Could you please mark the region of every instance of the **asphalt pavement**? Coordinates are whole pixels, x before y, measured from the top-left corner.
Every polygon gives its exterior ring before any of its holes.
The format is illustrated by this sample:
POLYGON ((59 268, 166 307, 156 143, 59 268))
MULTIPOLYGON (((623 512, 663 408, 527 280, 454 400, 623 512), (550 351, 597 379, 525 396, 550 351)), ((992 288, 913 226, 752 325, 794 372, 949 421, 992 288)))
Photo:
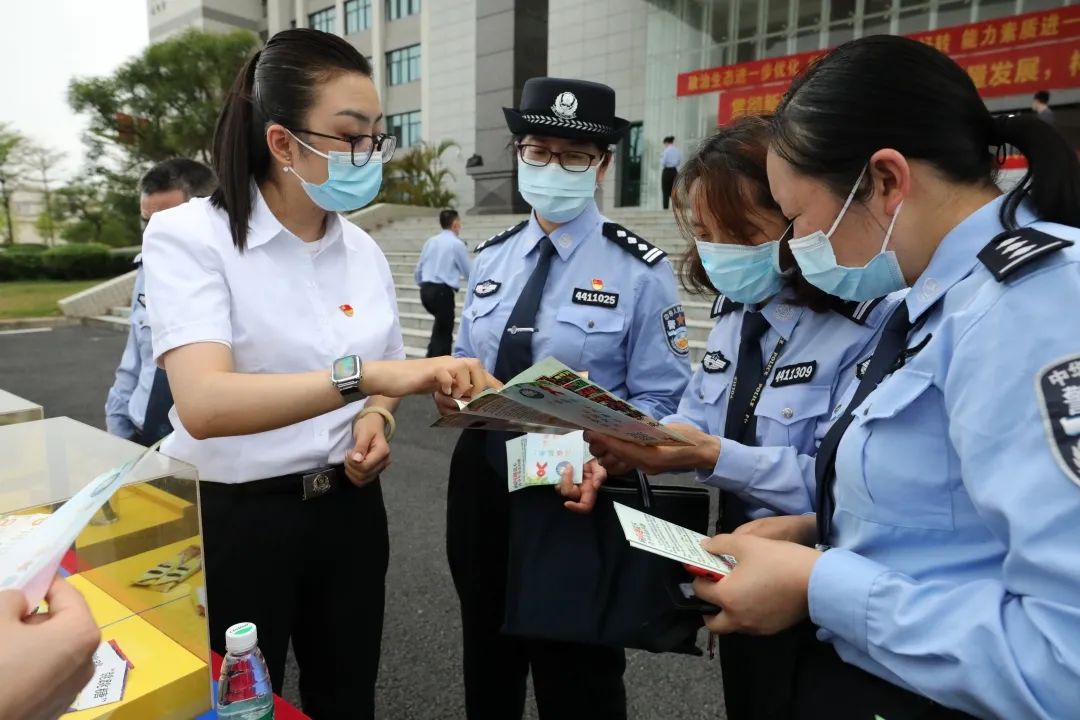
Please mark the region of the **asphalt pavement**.
MULTIPOLYGON (((382 479, 390 526, 391 558, 387 582, 387 605, 377 697, 379 718, 387 720, 454 720, 464 717, 458 605, 447 566, 444 547, 446 476, 456 432, 428 428, 436 415, 427 398, 409 398, 398 412, 398 434, 393 444, 393 463, 382 479)), ((0 388, 43 405, 47 416, 67 416, 104 429, 104 401, 125 342, 125 335, 109 329, 76 326, 24 333, 0 332, 0 388)), ((696 657, 629 652, 625 679, 631 719, 647 720, 724 720, 719 662, 696 657)), ((298 703, 297 670, 293 663, 287 674, 286 698, 298 703)), ((525 717, 536 718, 535 706, 530 702, 525 717)))

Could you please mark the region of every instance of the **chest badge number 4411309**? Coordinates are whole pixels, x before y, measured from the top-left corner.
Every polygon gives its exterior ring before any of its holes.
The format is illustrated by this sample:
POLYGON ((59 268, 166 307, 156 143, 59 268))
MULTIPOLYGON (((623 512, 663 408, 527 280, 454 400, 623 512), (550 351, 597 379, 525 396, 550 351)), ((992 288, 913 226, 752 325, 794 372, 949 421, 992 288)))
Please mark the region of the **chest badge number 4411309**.
POLYGON ((1056 361, 1038 373, 1036 383, 1040 409, 1043 415, 1048 438, 1058 463, 1072 481, 1080 486, 1080 354, 1056 361))

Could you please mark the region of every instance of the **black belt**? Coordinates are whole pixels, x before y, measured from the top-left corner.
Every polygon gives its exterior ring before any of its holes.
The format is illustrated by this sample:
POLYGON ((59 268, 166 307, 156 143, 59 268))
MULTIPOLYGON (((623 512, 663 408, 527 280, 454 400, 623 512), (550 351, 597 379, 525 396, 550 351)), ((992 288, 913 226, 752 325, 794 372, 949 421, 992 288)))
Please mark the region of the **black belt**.
POLYGON ((308 500, 338 492, 351 483, 344 473, 344 465, 336 465, 311 470, 306 472, 286 475, 240 483, 200 482, 200 491, 222 492, 243 495, 289 495, 298 496, 302 500, 308 500))

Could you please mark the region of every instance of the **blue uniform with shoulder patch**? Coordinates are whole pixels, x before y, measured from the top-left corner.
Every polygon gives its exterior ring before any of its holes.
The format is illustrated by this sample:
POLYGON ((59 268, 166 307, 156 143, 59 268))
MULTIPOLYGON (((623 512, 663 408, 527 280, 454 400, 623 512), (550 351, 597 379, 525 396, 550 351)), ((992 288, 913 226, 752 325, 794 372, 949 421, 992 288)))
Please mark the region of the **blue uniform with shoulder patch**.
POLYGON ((830 549, 816 562, 809 585, 810 616, 845 661, 947 706, 982 718, 1075 718, 1080 704, 1080 445, 1080 255, 1079 229, 1042 222, 1023 204, 1016 213, 1020 230, 1006 232, 999 219, 1000 197, 972 214, 947 234, 904 302, 916 329, 908 336, 905 362, 859 404, 837 450, 830 549))
MULTIPOLYGON (((829 310, 819 313, 794 303, 792 290, 784 290, 760 309, 770 326, 760 341, 763 358, 768 360, 781 340, 785 341, 755 408, 757 445, 749 445, 723 438, 719 458, 711 472, 698 471, 698 479, 704 483, 738 496, 749 518, 779 514, 800 514, 814 511, 814 457, 818 446, 831 424, 836 404, 854 379, 858 364, 871 354, 884 320, 903 297, 903 291, 876 301, 846 304, 843 312, 829 310)), ((690 424, 709 434, 724 438, 730 385, 737 371, 741 329, 747 309, 719 295, 711 312, 717 320, 708 340, 707 352, 680 403, 678 411, 662 422, 690 424)))
MULTIPOLYGON (((553 357, 577 371, 588 371, 590 379, 655 418, 673 412, 690 377, 689 346, 685 315, 678 296, 675 278, 665 253, 629 230, 605 219, 593 203, 576 219, 556 229, 549 237, 556 250, 533 329, 520 329, 532 333, 533 359, 553 357)), ((546 235, 534 217, 478 245, 454 353, 458 357, 478 357, 491 372, 511 312, 538 259, 537 243, 546 235)))

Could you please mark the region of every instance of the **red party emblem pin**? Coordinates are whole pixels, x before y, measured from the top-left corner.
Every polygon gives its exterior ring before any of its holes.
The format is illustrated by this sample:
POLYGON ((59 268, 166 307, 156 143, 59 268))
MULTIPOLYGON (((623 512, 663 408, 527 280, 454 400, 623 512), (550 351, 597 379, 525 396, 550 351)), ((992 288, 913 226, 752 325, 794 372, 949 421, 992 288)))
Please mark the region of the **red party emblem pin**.
POLYGON ((592 278, 592 286, 594 290, 599 291, 603 289, 604 285, 603 280, 599 278, 592 278))
POLYGON ((339 309, 348 317, 353 317, 354 313, 352 306, 346 303, 339 306, 339 309))

